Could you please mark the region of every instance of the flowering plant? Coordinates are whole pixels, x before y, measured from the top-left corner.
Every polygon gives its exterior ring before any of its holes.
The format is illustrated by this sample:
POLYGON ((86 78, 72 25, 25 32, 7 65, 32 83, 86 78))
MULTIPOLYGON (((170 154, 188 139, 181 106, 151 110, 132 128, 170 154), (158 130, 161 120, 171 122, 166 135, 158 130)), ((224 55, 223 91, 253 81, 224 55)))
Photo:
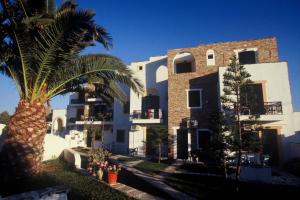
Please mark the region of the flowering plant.
POLYGON ((113 164, 115 165, 108 165, 107 170, 108 172, 117 173, 120 171, 121 171, 121 167, 119 165, 113 164))
POLYGON ((103 172, 108 166, 107 158, 112 154, 106 150, 99 148, 100 149, 95 149, 89 152, 88 157, 88 161, 89 161, 87 169, 93 176, 96 176, 98 171, 101 169, 103 172))

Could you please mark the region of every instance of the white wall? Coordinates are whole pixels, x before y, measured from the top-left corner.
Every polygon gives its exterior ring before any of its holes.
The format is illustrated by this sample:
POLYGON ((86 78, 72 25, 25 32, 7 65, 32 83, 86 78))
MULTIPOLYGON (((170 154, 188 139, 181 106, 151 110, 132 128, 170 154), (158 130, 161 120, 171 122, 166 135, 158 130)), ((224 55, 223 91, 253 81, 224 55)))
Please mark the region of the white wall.
POLYGON ((71 130, 68 135, 65 136, 65 138, 56 135, 50 134, 46 134, 44 141, 44 153, 43 160, 47 160, 59 157, 65 148, 66 149, 74 147, 82 146, 86 146, 84 141, 83 134, 84 133, 75 130, 71 130))
POLYGON ((64 149, 69 148, 69 142, 65 139, 61 137, 50 134, 46 134, 44 141, 44 150, 43 161, 59 157, 61 153, 62 153, 64 149))

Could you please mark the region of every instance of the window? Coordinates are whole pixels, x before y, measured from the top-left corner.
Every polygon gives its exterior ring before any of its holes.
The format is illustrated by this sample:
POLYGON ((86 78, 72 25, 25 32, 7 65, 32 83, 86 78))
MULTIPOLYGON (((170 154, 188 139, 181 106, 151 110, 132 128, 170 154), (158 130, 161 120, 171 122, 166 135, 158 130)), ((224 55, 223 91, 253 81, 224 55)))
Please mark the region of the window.
POLYGON ((130 108, 130 101, 126 101, 123 105, 123 113, 125 114, 129 114, 130 108))
POLYGON ((142 97, 142 109, 143 111, 147 111, 149 109, 159 109, 160 107, 160 105, 159 96, 155 95, 150 95, 142 97))
POLYGON ((187 61, 185 61, 181 63, 177 63, 176 66, 176 73, 183 73, 192 72, 192 63, 187 61))
POLYGON ((244 64, 253 64, 257 63, 256 60, 256 51, 242 51, 238 53, 239 61, 239 63, 243 65, 244 64))
POLYGON ((207 61, 207 66, 211 66, 215 65, 215 59, 214 50, 210 49, 208 51, 207 49, 206 55, 207 59, 206 57, 207 61))
POLYGON ((116 142, 120 143, 124 143, 125 141, 125 130, 117 130, 116 142))
POLYGON ((202 108, 202 90, 200 89, 191 89, 187 91, 187 99, 188 97, 187 101, 188 105, 186 106, 189 108, 202 108))
POLYGON ((184 73, 193 72, 195 71, 195 59, 193 55, 191 53, 187 52, 183 52, 176 54, 176 55, 173 60, 174 73, 176 74, 180 73, 184 73))
POLYGON ((139 71, 143 70, 143 66, 139 66, 138 69, 139 71))
POLYGON ((256 84, 250 84, 244 85, 240 88, 241 100, 240 98, 241 106, 242 106, 241 113, 246 115, 253 114, 263 114, 264 112, 264 108, 263 89, 262 84, 258 83, 254 83, 256 84))
POLYGON ((211 131, 206 129, 202 129, 204 130, 198 130, 197 135, 197 147, 200 149, 208 149, 210 145, 211 139, 211 131))

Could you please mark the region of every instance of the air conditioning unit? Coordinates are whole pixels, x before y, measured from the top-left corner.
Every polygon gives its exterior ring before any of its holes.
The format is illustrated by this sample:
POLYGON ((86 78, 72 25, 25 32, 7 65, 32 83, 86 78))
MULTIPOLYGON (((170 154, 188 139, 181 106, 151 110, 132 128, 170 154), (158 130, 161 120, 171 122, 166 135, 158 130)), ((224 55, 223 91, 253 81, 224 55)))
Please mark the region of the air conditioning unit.
POLYGON ((194 119, 188 119, 187 122, 187 128, 197 128, 198 126, 198 121, 194 119))

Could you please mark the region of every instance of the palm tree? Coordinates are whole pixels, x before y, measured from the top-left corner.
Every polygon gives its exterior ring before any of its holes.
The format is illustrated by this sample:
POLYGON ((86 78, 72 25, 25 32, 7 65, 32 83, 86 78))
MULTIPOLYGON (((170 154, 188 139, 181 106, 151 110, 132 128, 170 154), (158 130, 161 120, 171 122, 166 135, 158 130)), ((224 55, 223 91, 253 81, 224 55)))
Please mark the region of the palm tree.
MULTIPOLYGON (((46 131, 46 124, 47 106, 50 99, 58 95, 78 90, 80 85, 93 81, 107 88, 107 83, 117 86, 115 82, 123 83, 138 93, 142 91, 142 86, 129 69, 118 59, 112 56, 100 54, 80 55, 81 51, 86 47, 98 42, 106 48, 111 48, 111 38, 104 28, 96 24, 93 19, 94 13, 90 10, 79 9, 76 4, 66 0, 58 10, 50 9, 46 6, 53 5, 53 1, 49 0, 37 5, 35 0, 1 0, 0 18, 1 22, 0 29, 1 42, 0 72, 14 80, 20 99, 15 112, 11 117, 7 125, 8 131, 1 154, 6 156, 7 169, 16 177, 21 177, 35 175, 40 173, 43 149, 43 143, 46 131)), ((121 92, 115 87, 110 87, 103 92, 121 92)))

